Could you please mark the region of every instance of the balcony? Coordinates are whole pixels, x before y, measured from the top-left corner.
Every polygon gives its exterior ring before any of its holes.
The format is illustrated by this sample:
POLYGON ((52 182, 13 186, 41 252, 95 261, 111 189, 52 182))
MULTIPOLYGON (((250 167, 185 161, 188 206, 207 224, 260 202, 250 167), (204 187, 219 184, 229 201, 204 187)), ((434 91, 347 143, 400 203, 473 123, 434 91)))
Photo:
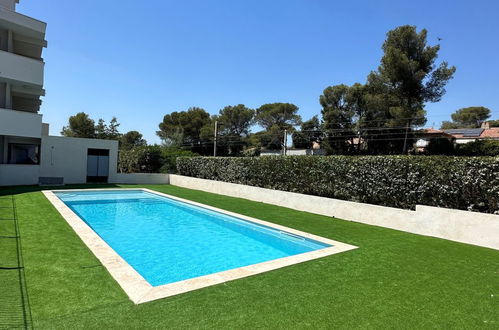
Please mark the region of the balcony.
POLYGON ((0 6, 0 20, 2 23, 3 28, 12 30, 16 33, 24 35, 28 37, 33 38, 44 40, 46 28, 46 23, 7 9, 0 6))
POLYGON ((26 112, 7 109, 0 109, 0 135, 14 136, 25 137, 40 138, 42 134, 42 115, 26 112))
POLYGON ((26 57, 3 51, 0 51, 0 79, 10 82, 20 82, 28 85, 43 86, 44 74, 44 62, 26 57))

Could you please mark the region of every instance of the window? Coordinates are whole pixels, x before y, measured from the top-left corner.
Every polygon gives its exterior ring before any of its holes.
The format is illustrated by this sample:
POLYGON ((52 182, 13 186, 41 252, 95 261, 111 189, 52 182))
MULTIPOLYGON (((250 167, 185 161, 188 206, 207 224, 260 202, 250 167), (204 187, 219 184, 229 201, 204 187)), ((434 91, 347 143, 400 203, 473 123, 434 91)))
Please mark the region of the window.
POLYGON ((8 164, 20 164, 35 165, 39 165, 40 161, 39 152, 41 146, 34 144, 9 144, 9 157, 8 164))

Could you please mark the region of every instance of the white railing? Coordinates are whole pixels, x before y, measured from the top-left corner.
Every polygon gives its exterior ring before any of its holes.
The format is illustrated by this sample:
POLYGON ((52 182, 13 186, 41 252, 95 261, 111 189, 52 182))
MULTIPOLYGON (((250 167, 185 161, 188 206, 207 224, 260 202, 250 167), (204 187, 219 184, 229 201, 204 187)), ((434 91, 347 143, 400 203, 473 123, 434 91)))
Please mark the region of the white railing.
POLYGON ((43 87, 44 77, 44 62, 42 61, 4 51, 0 51, 0 77, 6 79, 43 87))
POLYGON ((34 113, 19 111, 8 109, 0 109, 0 135, 6 135, 24 137, 40 138, 42 130, 42 115, 34 113))

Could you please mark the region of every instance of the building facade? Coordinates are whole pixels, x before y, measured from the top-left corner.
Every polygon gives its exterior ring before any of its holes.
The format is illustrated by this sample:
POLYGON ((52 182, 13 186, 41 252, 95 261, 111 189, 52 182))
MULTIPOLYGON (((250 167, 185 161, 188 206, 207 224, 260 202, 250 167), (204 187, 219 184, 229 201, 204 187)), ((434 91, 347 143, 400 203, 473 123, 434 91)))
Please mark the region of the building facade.
POLYGON ((116 175, 118 141, 49 136, 49 125, 42 122, 42 117, 40 113, 41 97, 45 95, 44 84, 44 62, 41 54, 48 43, 45 39, 46 23, 16 12, 16 6, 19 0, 0 0, 0 185, 26 185, 42 183, 52 184, 98 182, 114 182, 116 175))

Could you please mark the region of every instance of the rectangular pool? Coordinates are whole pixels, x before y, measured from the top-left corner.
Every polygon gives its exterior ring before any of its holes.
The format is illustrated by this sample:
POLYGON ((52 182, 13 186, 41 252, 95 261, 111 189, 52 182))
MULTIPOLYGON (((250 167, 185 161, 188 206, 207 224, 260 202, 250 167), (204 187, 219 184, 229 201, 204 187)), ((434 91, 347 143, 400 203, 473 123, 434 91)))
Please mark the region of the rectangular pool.
POLYGON ((332 241, 323 238, 315 239, 306 236, 313 236, 272 224, 204 206, 177 198, 142 189, 140 190, 103 190, 50 192, 56 197, 80 219, 122 259, 153 288, 167 286, 173 283, 185 283, 193 279, 207 277, 237 269, 245 270, 254 265, 264 265, 270 262, 332 249, 335 245, 332 241))

